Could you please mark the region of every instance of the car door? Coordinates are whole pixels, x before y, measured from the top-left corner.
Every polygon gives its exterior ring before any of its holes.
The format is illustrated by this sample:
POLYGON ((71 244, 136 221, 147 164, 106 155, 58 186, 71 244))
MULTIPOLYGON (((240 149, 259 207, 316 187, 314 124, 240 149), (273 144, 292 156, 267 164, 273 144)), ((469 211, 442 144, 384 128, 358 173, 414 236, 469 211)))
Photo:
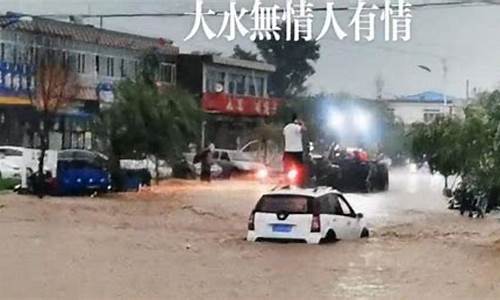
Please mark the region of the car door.
POLYGON ((330 212, 329 217, 330 215, 330 227, 334 229, 335 232, 338 239, 346 239, 350 238, 351 233, 349 228, 351 220, 347 217, 345 215, 343 211, 337 195, 333 194, 328 194, 328 199, 327 199, 330 212))
POLYGON ((342 195, 338 195, 338 199, 346 220, 346 224, 347 228, 348 236, 349 239, 355 239, 360 237, 361 231, 361 219, 357 218, 355 211, 353 210, 351 206, 347 201, 342 195))

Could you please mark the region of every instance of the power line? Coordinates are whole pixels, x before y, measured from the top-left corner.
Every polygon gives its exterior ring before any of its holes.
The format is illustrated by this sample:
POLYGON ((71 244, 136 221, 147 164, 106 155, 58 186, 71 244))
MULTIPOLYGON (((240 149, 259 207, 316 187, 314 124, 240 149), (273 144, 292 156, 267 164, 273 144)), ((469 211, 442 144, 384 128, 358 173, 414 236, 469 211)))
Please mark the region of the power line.
MULTIPOLYGON (((103 14, 78 14, 79 17, 84 18, 97 18, 101 19, 106 18, 145 17, 179 17, 192 16, 194 12, 174 12, 172 13, 125 13, 103 14)), ((424 3, 412 4, 411 8, 440 7, 445 7, 458 6, 465 7, 471 4, 496 5, 500 5, 500 1, 496 0, 487 0, 467 1, 463 0, 461 1, 435 2, 429 3, 424 3)), ((40 14, 39 17, 55 18, 58 19, 67 18, 73 15, 69 14, 40 14)), ((348 11, 352 9, 351 7, 346 6, 342 7, 334 7, 333 11, 348 11)), ((226 11, 214 11, 214 13, 206 16, 223 16, 226 11)), ((314 11, 327 11, 327 7, 317 7, 311 9, 314 11)), ((380 5, 379 9, 385 9, 385 5, 380 5)), ((279 12, 284 12, 283 8, 276 10, 279 12)))

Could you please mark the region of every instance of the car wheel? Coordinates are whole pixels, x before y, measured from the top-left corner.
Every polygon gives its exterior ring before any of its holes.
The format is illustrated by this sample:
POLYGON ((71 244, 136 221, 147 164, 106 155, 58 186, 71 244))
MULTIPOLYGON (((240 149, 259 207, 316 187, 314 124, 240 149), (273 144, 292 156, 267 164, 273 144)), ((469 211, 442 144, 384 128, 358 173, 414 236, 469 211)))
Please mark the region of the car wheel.
POLYGON ((363 228, 360 235, 361 238, 368 238, 370 234, 368 229, 367 228, 363 228))
POLYGON ((372 193, 374 190, 374 185, 370 180, 366 180, 364 184, 363 191, 365 193, 372 193))
POLYGON ((329 230, 326 235, 322 240, 321 243, 332 243, 337 241, 337 238, 335 232, 333 230, 329 230))

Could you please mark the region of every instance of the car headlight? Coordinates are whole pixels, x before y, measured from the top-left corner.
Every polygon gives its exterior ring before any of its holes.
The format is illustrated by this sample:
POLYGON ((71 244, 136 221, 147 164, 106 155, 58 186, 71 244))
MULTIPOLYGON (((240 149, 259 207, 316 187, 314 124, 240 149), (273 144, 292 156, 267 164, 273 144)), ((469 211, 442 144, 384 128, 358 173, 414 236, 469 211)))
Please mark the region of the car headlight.
POLYGON ((268 170, 266 169, 261 169, 257 171, 256 176, 259 179, 263 179, 267 178, 269 174, 268 175, 268 170))

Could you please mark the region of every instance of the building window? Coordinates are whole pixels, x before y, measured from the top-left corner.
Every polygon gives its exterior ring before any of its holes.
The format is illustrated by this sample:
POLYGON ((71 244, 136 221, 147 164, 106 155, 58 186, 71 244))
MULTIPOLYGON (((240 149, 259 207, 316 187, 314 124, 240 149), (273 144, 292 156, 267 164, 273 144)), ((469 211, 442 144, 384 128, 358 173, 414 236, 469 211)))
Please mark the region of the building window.
POLYGON ((206 85, 207 92, 221 92, 221 90, 218 90, 218 87, 222 88, 222 91, 225 91, 225 81, 226 73, 219 71, 212 70, 207 72, 206 85))
POLYGON ((127 76, 126 73, 125 59, 121 59, 120 62, 120 77, 122 77, 123 78, 127 76))
POLYGON ((99 74, 100 74, 100 57, 101 56, 97 55, 95 57, 95 63, 96 73, 99 74))
POLYGON ((3 61, 5 60, 5 45, 6 44, 2 43, 0 45, 0 60, 3 61))
POLYGON ((246 76, 238 74, 230 74, 229 85, 229 91, 231 94, 238 95, 245 95, 246 91, 246 86, 245 82, 246 80, 246 76))
POLYGON ((80 52, 77 56, 77 72, 82 74, 85 73, 86 67, 86 55, 81 53, 80 52))
POLYGON ((159 76, 159 81, 167 83, 174 83, 175 81, 175 64, 163 63, 160 65, 159 76))
POLYGON ((106 62, 106 76, 114 77, 114 58, 110 57, 107 57, 106 62))
POLYGON ((438 118, 444 116, 444 115, 440 110, 436 109, 425 109, 424 112, 424 122, 427 123, 432 122, 438 118))
POLYGON ((64 50, 62 50, 61 56, 62 60, 62 64, 65 66, 67 66, 69 62, 69 55, 68 51, 64 50))
POLYGON ((264 78, 260 77, 254 77, 249 79, 249 95, 257 97, 263 97, 264 95, 264 78))
POLYGON ((36 62, 36 48, 32 47, 29 47, 28 53, 28 57, 27 61, 30 65, 34 65, 36 62))
POLYGON ((15 65, 18 61, 17 60, 17 48, 18 47, 14 46, 12 48, 12 61, 15 65))
POLYGON ((134 72, 135 77, 138 77, 140 74, 140 70, 141 72, 140 68, 139 61, 134 61, 134 72))

